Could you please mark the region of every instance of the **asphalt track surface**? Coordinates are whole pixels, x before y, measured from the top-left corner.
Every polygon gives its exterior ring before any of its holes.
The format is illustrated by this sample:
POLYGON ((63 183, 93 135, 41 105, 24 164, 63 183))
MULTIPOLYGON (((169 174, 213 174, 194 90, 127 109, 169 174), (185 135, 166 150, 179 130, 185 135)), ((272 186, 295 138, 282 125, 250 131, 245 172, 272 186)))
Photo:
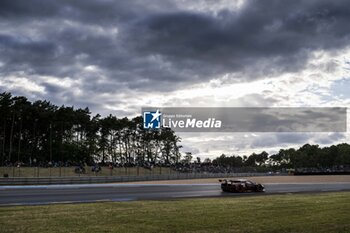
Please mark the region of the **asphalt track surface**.
POLYGON ((255 195, 263 195, 287 193, 313 193, 337 191, 350 191, 350 182, 331 183, 296 183, 264 184, 266 189, 265 193, 222 193, 219 183, 197 184, 103 184, 59 185, 18 186, 0 186, 0 206, 23 205, 33 205, 63 203, 78 203, 108 201, 123 201, 146 200, 157 200, 183 198, 206 197, 229 197, 255 195))

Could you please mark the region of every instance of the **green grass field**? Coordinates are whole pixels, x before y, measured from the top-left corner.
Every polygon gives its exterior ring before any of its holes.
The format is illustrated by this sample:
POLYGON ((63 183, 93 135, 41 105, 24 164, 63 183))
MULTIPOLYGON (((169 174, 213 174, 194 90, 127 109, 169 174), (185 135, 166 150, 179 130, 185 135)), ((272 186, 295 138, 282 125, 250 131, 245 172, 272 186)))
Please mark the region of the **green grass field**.
POLYGON ((35 206, 0 207, 0 232, 134 232, 277 232, 312 232, 316 233, 327 232, 350 232, 350 192, 342 193, 310 194, 300 194, 222 198, 190 199, 159 201, 141 201, 117 203, 105 202, 89 204, 67 204, 35 206))

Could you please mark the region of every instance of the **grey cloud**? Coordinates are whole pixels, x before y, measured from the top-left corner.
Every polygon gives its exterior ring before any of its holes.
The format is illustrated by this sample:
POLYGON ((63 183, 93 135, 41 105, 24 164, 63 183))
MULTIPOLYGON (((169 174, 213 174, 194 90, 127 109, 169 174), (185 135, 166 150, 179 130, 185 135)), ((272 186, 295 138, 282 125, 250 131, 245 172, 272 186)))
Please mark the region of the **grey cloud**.
MULTIPOLYGON (((270 134, 265 133, 261 134, 261 133, 256 137, 251 137, 250 140, 246 140, 245 143, 249 146, 247 147, 251 149, 268 148, 272 148, 276 147, 283 148, 293 147, 297 149, 298 147, 308 143, 311 144, 318 144, 322 146, 326 146, 339 143, 346 138, 344 133, 321 134, 307 133, 276 133, 270 134)), ((238 145, 238 148, 242 148, 242 145, 238 145)))
POLYGON ((173 3, 165 1, 153 1, 147 4, 141 1, 118 2, 114 1, 18 1, 0 1, 0 17, 6 27, 18 27, 18 34, 26 34, 22 30, 27 27, 41 35, 40 39, 26 35, 19 37, 2 33, 0 39, 0 47, 2 54, 0 61, 6 64, 3 75, 20 70, 29 73, 51 75, 59 77, 69 76, 75 78, 81 76, 81 67, 88 65, 98 65, 103 75, 114 82, 124 83, 131 89, 156 89, 166 91, 173 90, 188 84, 202 82, 226 73, 244 73, 246 77, 252 79, 273 73, 290 72, 303 68, 312 51, 319 49, 336 51, 348 45, 350 31, 347 26, 350 16, 350 9, 345 1, 292 1, 284 2, 271 0, 267 3, 262 1, 247 1, 242 9, 235 11, 222 10, 215 14, 208 12, 194 12, 178 8, 173 3), (64 20, 71 20, 76 26, 68 25, 64 20), (114 29, 118 30, 117 36, 110 33, 114 29), (97 29, 104 29, 104 33, 97 33, 97 29), (86 26, 96 26, 87 30, 86 26))
POLYGON ((290 146, 298 145, 302 145, 308 143, 311 139, 315 137, 315 134, 307 133, 277 133, 269 134, 263 133, 265 134, 259 134, 259 136, 257 137, 253 137, 249 143, 249 147, 254 149, 257 148, 263 148, 274 147, 277 145, 282 148, 290 146))
POLYGON ((264 74, 291 72, 303 68, 312 51, 319 49, 330 50, 341 48, 348 45, 349 31, 346 25, 350 17, 350 10, 345 2, 337 1, 336 3, 327 1, 291 1, 287 2, 273 1, 266 2, 262 1, 249 1, 240 12, 232 12, 222 11, 215 15, 203 14, 196 12, 177 12, 170 14, 151 15, 127 28, 127 33, 131 46, 143 54, 160 54, 173 63, 180 70, 190 70, 189 74, 200 74, 202 80, 211 75, 230 72, 243 72, 247 74, 252 73, 251 78, 256 78, 255 73, 264 74), (138 38, 133 38, 133 32, 139 31, 138 38))
POLYGON ((2 0, 0 4, 0 18, 6 19, 10 19, 15 22, 35 20, 44 20, 49 18, 53 18, 57 20, 68 19, 91 24, 104 25, 112 24, 118 21, 129 20, 140 16, 140 12, 144 14, 159 11, 166 11, 173 8, 174 4, 169 1, 154 0, 146 4, 141 0, 125 1, 103 0, 79 0, 75 1, 67 0, 62 0, 58 1, 52 0, 46 0, 45 2, 38 0, 33 0, 29 1, 23 0, 2 0))
MULTIPOLYGON (((342 133, 330 133, 332 134, 324 133, 257 133, 256 135, 241 133, 179 133, 179 136, 183 139, 181 145, 187 148, 191 148, 193 150, 182 150, 185 151, 195 151, 195 156, 208 152, 212 155, 212 158, 219 156, 220 153, 242 155, 248 155, 254 152, 259 153, 264 150, 271 154, 273 153, 277 153, 279 149, 295 148, 296 149, 307 143, 312 144, 318 144, 322 147, 344 142, 346 139, 346 134, 342 133), (190 141, 194 138, 203 138, 203 141, 190 141), (215 138, 215 140, 208 140, 208 138, 215 138)), ((205 156, 201 158, 205 159, 205 156)))
MULTIPOLYGON (((347 26, 350 19, 350 6, 345 0, 333 1, 260 1, 248 0, 241 9, 236 11, 222 10, 216 13, 186 10, 180 2, 166 1, 124 1, 95 0, 69 1, 46 1, 2 0, 0 4, 0 25, 2 29, 0 33, 0 76, 5 77, 20 72, 27 76, 46 75, 64 78, 79 79, 82 83, 79 87, 83 92, 96 94, 96 98, 103 93, 120 93, 126 90, 166 92, 183 88, 191 84, 204 82, 228 73, 236 73, 227 82, 242 82, 264 77, 271 74, 296 71, 303 68, 313 52, 318 49, 335 52, 349 45, 349 30, 347 26), (99 68, 97 72, 85 72, 84 67, 93 65, 99 68)), ((57 88, 47 85, 46 89, 50 98, 62 98, 57 88)), ((65 96, 69 96, 68 92, 76 92, 73 88, 66 91, 65 96)), ((245 102, 252 102, 249 98, 245 102)))
POLYGON ((322 134, 320 138, 316 140, 316 142, 324 145, 328 145, 335 144, 335 142, 338 142, 342 140, 346 139, 346 137, 344 133, 333 133, 331 134, 323 135, 322 134))
POLYGON ((310 134, 300 133, 279 133, 281 134, 277 134, 276 137, 277 140, 275 145, 284 144, 303 144, 307 143, 309 139, 313 137, 314 136, 310 134))

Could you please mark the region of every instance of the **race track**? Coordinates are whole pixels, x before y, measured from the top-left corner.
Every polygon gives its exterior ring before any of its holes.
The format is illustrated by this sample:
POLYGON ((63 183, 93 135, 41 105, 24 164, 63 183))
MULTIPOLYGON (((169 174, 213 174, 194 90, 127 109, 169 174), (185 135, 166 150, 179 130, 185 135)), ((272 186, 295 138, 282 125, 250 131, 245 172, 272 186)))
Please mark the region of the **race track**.
POLYGON ((52 185, 30 186, 0 186, 0 206, 17 205, 35 205, 42 204, 65 203, 95 202, 102 201, 122 201, 145 200, 152 200, 200 197, 220 197, 252 195, 263 195, 283 193, 321 192, 334 191, 350 191, 350 182, 341 182, 333 183, 298 183, 264 184, 266 189, 266 193, 225 193, 221 192, 220 183, 196 184, 98 184, 76 185, 52 185))

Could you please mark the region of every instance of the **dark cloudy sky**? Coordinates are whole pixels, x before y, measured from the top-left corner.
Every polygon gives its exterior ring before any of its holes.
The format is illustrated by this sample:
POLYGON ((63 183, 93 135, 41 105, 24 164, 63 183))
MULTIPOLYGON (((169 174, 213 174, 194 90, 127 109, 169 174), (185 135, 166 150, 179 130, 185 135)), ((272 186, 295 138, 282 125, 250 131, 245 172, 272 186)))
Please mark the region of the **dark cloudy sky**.
MULTIPOLYGON (((8 91, 16 95, 26 95, 30 100, 47 99, 56 104, 73 105, 77 107, 89 106, 93 113, 112 114, 119 116, 135 116, 143 106, 179 107, 184 106, 230 106, 234 107, 255 106, 313 106, 318 107, 329 106, 348 107, 350 103, 350 62, 350 5, 348 1, 302 0, 285 1, 265 0, 220 0, 131 1, 89 0, 72 1, 0 0, 0 91, 8 91)), ((312 143, 324 145, 348 141, 350 135, 337 133, 321 134, 248 134, 182 134, 184 148, 202 156, 215 156, 222 152, 243 154, 262 150, 273 151, 277 148, 312 143)))

